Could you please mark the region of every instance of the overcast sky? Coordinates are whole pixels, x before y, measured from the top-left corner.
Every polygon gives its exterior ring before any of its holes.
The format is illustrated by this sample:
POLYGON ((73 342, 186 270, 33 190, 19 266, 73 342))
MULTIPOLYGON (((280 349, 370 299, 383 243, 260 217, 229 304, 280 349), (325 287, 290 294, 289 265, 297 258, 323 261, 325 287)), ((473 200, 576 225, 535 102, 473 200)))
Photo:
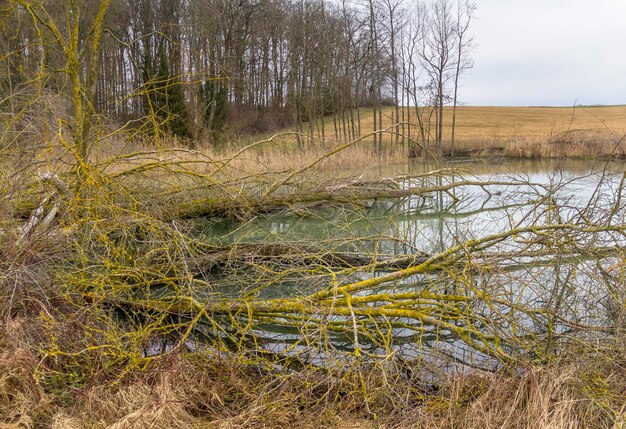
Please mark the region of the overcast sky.
POLYGON ((463 77, 460 95, 463 102, 469 105, 531 105, 570 106, 575 104, 626 104, 626 0, 475 0, 478 9, 472 27, 476 47, 473 52, 474 68, 463 77))

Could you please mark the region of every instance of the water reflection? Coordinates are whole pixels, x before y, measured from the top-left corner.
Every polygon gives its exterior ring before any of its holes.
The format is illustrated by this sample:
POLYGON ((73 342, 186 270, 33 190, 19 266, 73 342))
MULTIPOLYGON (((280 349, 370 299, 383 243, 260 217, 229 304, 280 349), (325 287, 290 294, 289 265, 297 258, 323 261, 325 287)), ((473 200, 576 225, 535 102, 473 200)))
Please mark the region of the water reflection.
MULTIPOLYGON (((256 320, 252 334, 263 339, 264 348, 279 353, 306 353, 309 360, 318 361, 337 351, 353 351, 357 345, 373 355, 400 351, 406 358, 424 356, 424 352, 475 365, 492 367, 498 363, 487 356, 496 346, 508 354, 546 352, 565 333, 603 326, 609 330, 615 322, 610 314, 612 282, 622 282, 624 277, 609 278, 602 272, 623 258, 624 235, 619 231, 592 233, 557 229, 541 233, 527 232, 496 239, 484 246, 460 251, 457 264, 354 292, 354 298, 427 292, 446 297, 459 296, 454 302, 406 299, 394 303, 381 298, 359 307, 380 306, 389 310, 389 316, 374 318, 364 311, 358 316, 307 314, 303 320, 275 317, 256 320), (442 324, 430 323, 424 318, 399 316, 401 310, 413 311, 417 309, 442 324), (481 332, 481 341, 471 332, 481 332), (458 332, 469 332, 466 338, 458 332)), ((466 180, 491 184, 461 186, 423 196, 409 196, 394 200, 374 200, 363 205, 319 207, 301 207, 287 212, 261 216, 242 224, 235 225, 209 219, 198 225, 195 234, 204 241, 226 245, 253 243, 286 243, 295 247, 313 243, 329 251, 370 257, 379 261, 419 255, 434 255, 471 241, 519 228, 556 224, 593 224, 594 219, 624 226, 626 212, 619 187, 625 165, 568 160, 564 161, 500 162, 475 161, 455 164, 456 171, 445 175, 406 177, 401 184, 404 188, 454 185, 466 180)), ((224 270, 211 278, 212 291, 231 298, 267 298, 307 296, 337 280, 342 284, 383 275, 390 269, 332 267, 320 262, 317 267, 261 267, 252 263, 245 269, 224 270)), ((417 175, 437 168, 424 164, 409 164, 399 167, 379 167, 363 174, 374 176, 417 175)))

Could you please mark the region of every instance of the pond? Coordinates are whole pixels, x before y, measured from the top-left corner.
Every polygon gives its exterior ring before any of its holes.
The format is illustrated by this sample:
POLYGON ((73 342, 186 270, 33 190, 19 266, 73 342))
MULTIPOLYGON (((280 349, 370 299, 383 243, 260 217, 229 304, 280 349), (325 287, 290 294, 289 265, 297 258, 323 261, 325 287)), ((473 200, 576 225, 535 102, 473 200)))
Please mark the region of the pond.
POLYGON ((434 187, 447 188, 430 194, 320 206, 297 205, 287 210, 238 222, 209 219, 199 220, 191 231, 202 242, 229 246, 234 258, 203 275, 210 288, 197 293, 202 299, 250 302, 289 301, 306 302, 316 297, 314 310, 308 308, 297 316, 266 312, 261 316, 238 314, 228 319, 250 324, 249 332, 267 351, 303 355, 307 361, 326 362, 330 356, 351 355, 358 349, 371 356, 399 355, 404 359, 435 359, 488 368, 497 367, 499 353, 508 356, 558 353, 557 343, 592 332, 610 332, 618 322, 616 306, 623 304, 616 292, 623 281, 623 258, 625 213, 620 187, 626 164, 583 160, 546 161, 526 160, 472 160, 435 166, 420 162, 399 166, 377 166, 354 175, 363 178, 391 178, 367 186, 434 187), (349 296, 328 291, 377 277, 382 281, 370 286, 349 287, 349 296), (419 265, 435 255, 443 255, 432 266, 402 275, 403 271, 419 265), (256 249, 242 259, 236 249, 256 249), (341 313, 334 305, 348 308, 341 313))

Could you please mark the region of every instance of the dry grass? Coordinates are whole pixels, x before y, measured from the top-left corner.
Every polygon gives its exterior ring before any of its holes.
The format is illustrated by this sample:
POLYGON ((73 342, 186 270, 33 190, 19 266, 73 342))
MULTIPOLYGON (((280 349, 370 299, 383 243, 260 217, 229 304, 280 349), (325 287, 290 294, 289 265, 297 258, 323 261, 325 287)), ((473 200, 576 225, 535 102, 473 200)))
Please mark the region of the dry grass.
MULTIPOLYGON (((626 133, 626 105, 620 106, 567 108, 563 107, 458 107, 455 152, 459 156, 505 156, 527 158, 551 158, 570 157, 587 158, 611 156, 616 157, 626 157, 626 140, 621 140, 626 133)), ((175 156, 197 162, 228 159, 246 147, 251 147, 236 158, 232 166, 248 173, 256 173, 303 168, 339 145, 332 137, 332 118, 326 118, 326 142, 318 136, 313 140, 304 139, 302 147, 296 141, 296 134, 286 131, 272 135, 266 134, 231 141, 217 148, 207 143, 202 143, 193 151, 182 149, 175 156)), ((407 154, 397 150, 385 150, 381 153, 375 153, 370 135, 315 166, 316 172, 353 170, 374 165, 391 165, 405 163, 407 154)), ((132 141, 122 137, 105 139, 94 154, 96 160, 105 161, 120 154, 126 154, 155 150, 152 140, 132 141)), ((185 148, 185 144, 174 140, 163 139, 159 143, 155 160, 164 161, 173 155, 169 152, 172 148, 185 148)), ((449 153, 451 109, 445 108, 444 150, 449 153)), ((362 116, 362 136, 373 132, 373 120, 368 111, 364 110, 362 116)), ((383 112, 383 128, 392 126, 394 109, 386 108, 383 112)), ((382 134, 387 148, 394 137, 392 128, 382 134)), ((52 153, 48 150, 39 152, 43 159, 49 159, 52 153)), ((411 135, 416 136, 417 132, 414 128, 411 135)))
MULTIPOLYGON (((187 143, 175 139, 161 140, 159 145, 155 147, 154 142, 145 139, 129 141, 121 134, 105 141, 94 149, 92 156, 93 162, 107 174, 111 174, 151 163, 155 166, 164 164, 183 165, 185 169, 203 174, 215 171, 217 166, 226 164, 232 178, 256 174, 284 172, 290 170, 298 170, 311 165, 309 171, 317 174, 330 173, 336 178, 337 173, 348 172, 353 175, 361 169, 376 166, 391 166, 407 163, 406 155, 400 151, 386 151, 382 153, 375 153, 369 140, 355 141, 330 156, 327 152, 339 148, 335 142, 309 141, 304 148, 297 144, 294 133, 287 131, 272 135, 262 136, 253 139, 232 141, 224 145, 216 147, 208 143, 202 143, 191 149, 187 143)), ((29 170, 62 174, 73 170, 73 157, 64 146, 53 140, 44 147, 36 146, 31 148, 27 162, 29 170)), ((21 167, 14 162, 11 154, 7 154, 6 159, 5 171, 21 167)))
MULTIPOLYGON (((588 107, 502 107, 460 106, 457 110, 456 145, 455 152, 460 155, 479 156, 501 155, 519 157, 579 157, 626 156, 626 143, 619 140, 626 134, 626 105, 618 106, 588 107)), ((452 112, 451 108, 444 108, 444 143, 448 145, 451 132, 452 112)), ((373 118, 369 111, 364 111, 361 116, 362 133, 370 132, 373 128, 373 118)), ((386 108, 383 112, 383 124, 381 128, 388 127, 397 122, 393 117, 395 108, 386 108)), ((392 133, 387 133, 383 139, 388 143, 393 139, 392 133)), ((332 120, 327 118, 326 130, 331 130, 332 120)), ((412 136, 417 135, 416 129, 412 129, 412 136)))
MULTIPOLYGON (((185 162, 186 166, 202 174, 214 168, 214 162, 226 160, 238 154, 229 165, 231 175, 242 176, 261 173, 300 169, 322 158, 310 171, 317 174, 329 173, 333 175, 348 171, 352 173, 364 168, 404 164, 407 157, 404 150, 391 150, 392 128, 383 134, 386 148, 381 154, 374 151, 371 135, 328 158, 325 154, 339 145, 330 135, 332 119, 327 119, 327 139, 306 140, 302 146, 298 145, 295 134, 287 131, 272 135, 261 135, 233 141, 218 147, 203 142, 191 151, 186 143, 175 140, 161 139, 156 147, 154 140, 131 138, 123 133, 111 134, 111 130, 103 130, 108 135, 95 146, 92 157, 96 163, 106 163, 121 156, 126 158, 113 164, 105 172, 110 173, 150 161, 159 162, 185 162)), ((551 158, 574 157, 583 158, 626 157, 626 116, 626 106, 560 108, 542 107, 462 107, 458 108, 455 156, 485 157, 504 156, 524 158, 551 158)), ((21 160, 34 172, 39 164, 41 171, 68 172, 73 164, 73 157, 59 140, 60 135, 33 141, 46 141, 45 145, 38 143, 20 151, 27 154, 21 160), (50 159, 59 160, 55 166, 50 165, 50 159)), ((362 115, 362 135, 372 132, 372 116, 365 110, 362 115)), ((393 107, 384 110, 383 128, 393 125, 393 107)), ((451 124, 451 109, 445 109, 445 124, 451 124)), ((450 139, 449 125, 444 132, 444 139, 450 139)), ((444 152, 450 153, 449 142, 444 142, 444 152)))
POLYGON ((589 356, 565 357, 553 366, 529 368, 517 375, 474 373, 453 375, 438 389, 425 394, 414 386, 414 380, 387 371, 384 377, 391 377, 392 385, 384 383, 380 373, 375 370, 368 376, 368 405, 351 381, 313 373, 271 374, 258 368, 241 366, 238 362, 199 355, 173 354, 143 372, 116 383, 93 382, 82 385, 70 386, 63 391, 36 382, 37 354, 4 333, 0 337, 0 429, 11 429, 44 427, 59 428, 224 428, 377 428, 529 428, 544 429, 603 428, 620 429, 624 427, 626 381, 624 356, 607 349, 593 360, 589 356))
MULTIPOLYGON (((565 138, 566 133, 592 136, 597 135, 601 136, 616 135, 620 137, 626 133, 626 106, 561 108, 547 107, 467 107, 463 106, 458 108, 457 115, 458 126, 457 130, 459 143, 472 142, 490 142, 495 145, 500 144, 558 141, 565 138)), ((451 124, 451 109, 446 109, 445 123, 451 124)))

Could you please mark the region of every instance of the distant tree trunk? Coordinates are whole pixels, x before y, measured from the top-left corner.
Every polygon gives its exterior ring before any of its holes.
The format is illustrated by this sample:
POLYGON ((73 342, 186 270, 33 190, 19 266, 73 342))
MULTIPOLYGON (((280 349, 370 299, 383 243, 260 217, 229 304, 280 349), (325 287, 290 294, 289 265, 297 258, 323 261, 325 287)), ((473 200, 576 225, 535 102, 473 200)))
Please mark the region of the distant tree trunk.
POLYGON ((453 109, 452 114, 451 145, 451 157, 454 157, 456 122, 456 113, 458 90, 459 76, 463 70, 472 67, 471 63, 464 61, 464 57, 471 48, 472 40, 464 40, 472 18, 475 7, 474 3, 466 2, 462 11, 460 0, 457 6, 457 20, 456 22, 457 28, 456 32, 457 36, 457 50, 456 69, 454 79, 453 109), (464 22, 461 15, 465 15, 465 20, 464 22))
MULTIPOLYGON (((438 78, 438 114, 437 125, 436 142, 438 153, 440 159, 443 155, 443 116, 444 98, 443 77, 441 73, 438 78)), ((443 71, 443 68, 439 69, 443 71)))
POLYGON ((435 0, 429 9, 427 30, 424 38, 420 57, 425 68, 431 76, 431 83, 434 89, 434 97, 436 113, 435 143, 438 157, 441 158, 443 154, 443 109, 445 102, 445 86, 451 76, 453 65, 450 60, 455 46, 453 41, 455 25, 451 16, 451 0, 435 0))
MULTIPOLYGON (((378 108, 378 129, 381 131, 383 127, 382 122, 382 110, 380 100, 381 102, 381 92, 380 83, 379 85, 377 95, 377 99, 376 97, 378 108)), ((382 153, 383 147, 382 145, 383 141, 383 134, 379 134, 379 153, 382 153)))
MULTIPOLYGON (((374 104, 373 111, 373 130, 376 132, 378 130, 377 121, 378 117, 377 114, 376 107, 374 104)), ((376 133, 374 135, 374 149, 378 154, 379 150, 378 140, 380 136, 376 133)))

